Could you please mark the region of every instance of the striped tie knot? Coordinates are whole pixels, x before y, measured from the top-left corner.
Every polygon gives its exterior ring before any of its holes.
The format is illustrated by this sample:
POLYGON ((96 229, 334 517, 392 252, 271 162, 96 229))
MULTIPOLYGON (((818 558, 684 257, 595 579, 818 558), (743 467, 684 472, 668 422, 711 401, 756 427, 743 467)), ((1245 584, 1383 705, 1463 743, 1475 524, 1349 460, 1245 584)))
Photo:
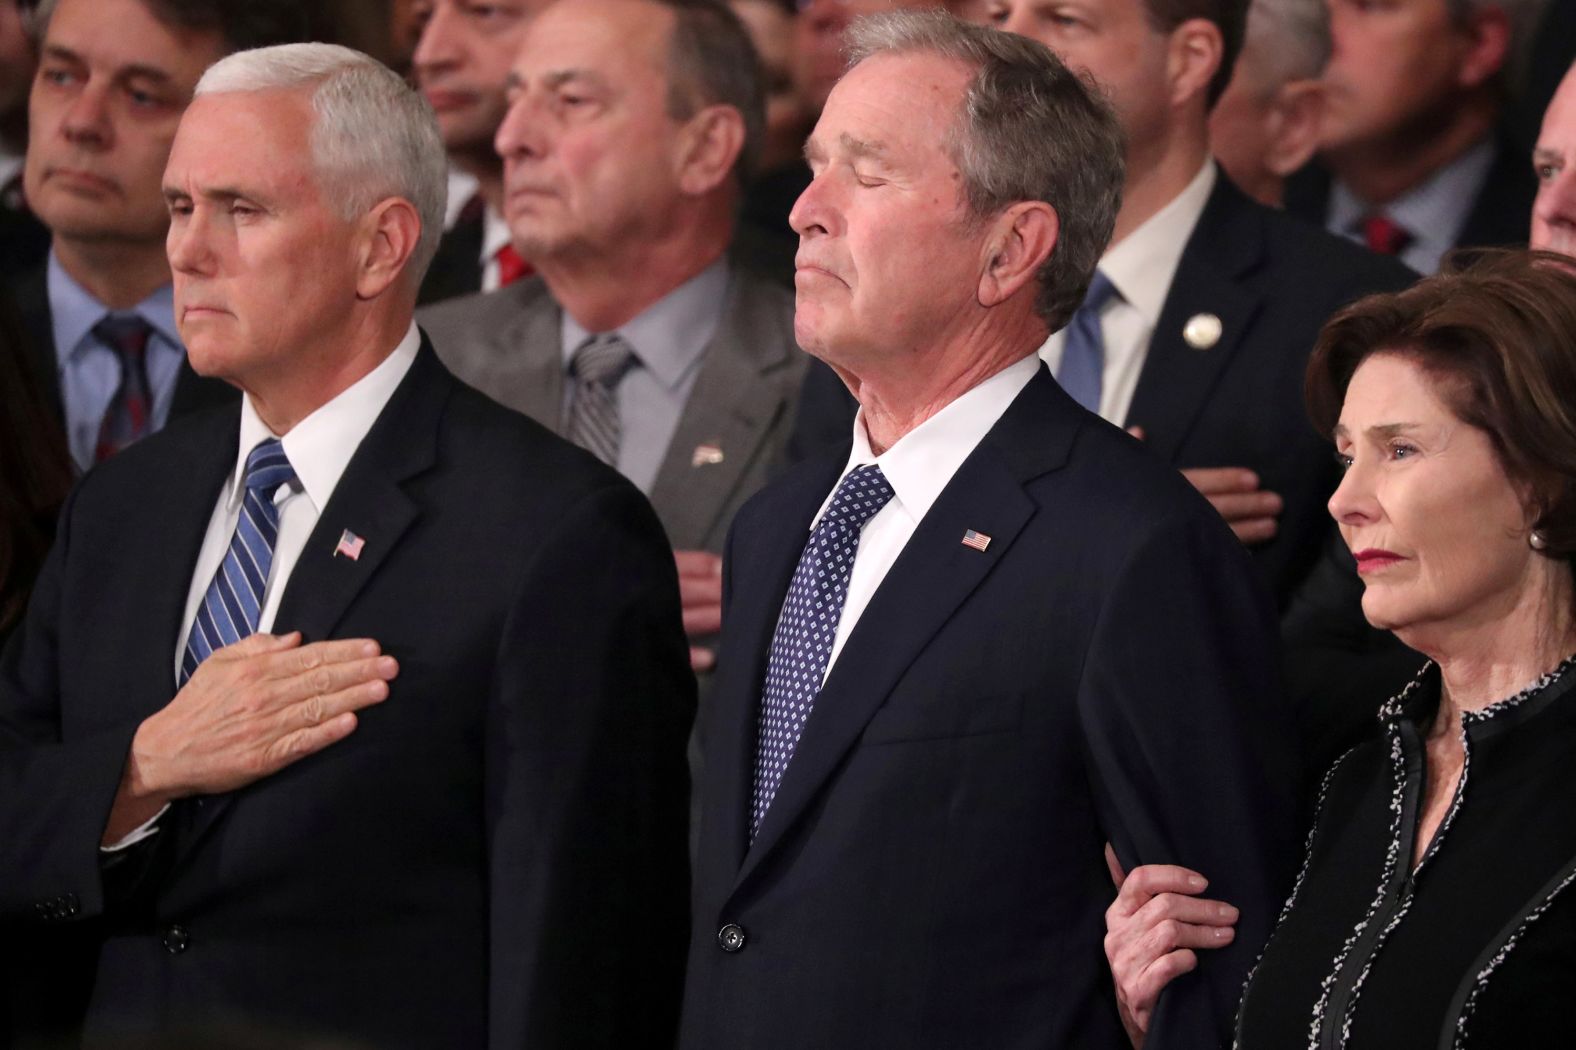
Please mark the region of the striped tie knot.
POLYGON ((280 485, 296 483, 297 476, 279 440, 271 438, 258 444, 247 457, 245 483, 247 489, 270 503, 280 485))
POLYGON ((593 384, 608 388, 615 386, 633 362, 633 353, 628 344, 616 333, 606 333, 589 338, 575 351, 571 365, 572 374, 580 383, 593 384))
POLYGON ((140 363, 145 356, 148 341, 152 330, 147 321, 137 314, 107 314, 93 329, 95 336, 112 349, 123 362, 140 363))

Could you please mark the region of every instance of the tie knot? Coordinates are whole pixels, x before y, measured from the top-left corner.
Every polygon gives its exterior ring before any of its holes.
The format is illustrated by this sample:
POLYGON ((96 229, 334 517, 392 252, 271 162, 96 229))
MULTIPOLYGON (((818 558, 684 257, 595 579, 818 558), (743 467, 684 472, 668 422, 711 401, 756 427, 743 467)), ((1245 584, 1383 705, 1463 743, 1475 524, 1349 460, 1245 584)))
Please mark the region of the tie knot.
POLYGON ((1084 299, 1079 309, 1097 314, 1101 311, 1106 303, 1117 293, 1114 285, 1104 272, 1097 269, 1092 278, 1084 299))
POLYGON ((581 382, 609 387, 615 386, 633 360, 632 348, 616 333, 606 333, 589 338, 574 352, 571 365, 572 374, 581 382))
POLYGON ((1362 219, 1362 233, 1367 246, 1373 252, 1384 255, 1393 256, 1398 255, 1410 245, 1414 238, 1410 231, 1382 213, 1375 212, 1362 219))
POLYGON ((296 480, 296 474, 279 440, 271 438, 260 443, 249 453, 246 463, 246 487, 267 499, 275 493, 280 485, 292 483, 296 480))
POLYGON ((893 498, 894 491, 877 464, 866 464, 852 470, 841 480, 821 524, 844 525, 857 531, 893 498))
POLYGON ((109 314, 93 328, 94 335, 114 351, 122 360, 136 362, 143 358, 152 331, 151 326, 138 314, 119 315, 109 314))

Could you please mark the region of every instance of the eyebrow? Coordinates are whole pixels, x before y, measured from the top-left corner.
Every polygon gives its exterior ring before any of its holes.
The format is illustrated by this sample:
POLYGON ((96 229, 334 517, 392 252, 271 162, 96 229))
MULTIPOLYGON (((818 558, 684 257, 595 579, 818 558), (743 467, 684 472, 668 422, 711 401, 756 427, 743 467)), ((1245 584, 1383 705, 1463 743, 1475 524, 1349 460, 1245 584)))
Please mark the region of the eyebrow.
MULTIPOLYGON (((599 74, 589 70, 577 69, 568 69, 547 73, 541 78, 544 89, 552 90, 572 81, 581 80, 597 87, 606 87, 606 79, 599 74)), ((511 69, 506 81, 506 88, 511 91, 518 91, 526 85, 527 76, 519 71, 511 69)))
MULTIPOLYGON (((1421 428, 1421 424, 1409 422, 1397 422, 1377 425, 1367 428, 1365 432, 1368 436, 1386 439, 1421 428)), ((1333 432, 1335 437, 1349 437, 1350 433, 1345 424, 1337 423, 1333 432)))
MULTIPOLYGON (((157 67, 141 63, 131 63, 115 69, 113 76, 117 79, 135 77, 150 79, 163 83, 173 83, 173 76, 166 71, 157 67)), ((47 44, 43 51, 44 57, 67 61, 83 65, 89 64, 81 55, 59 44, 47 44)))
MULTIPOLYGON (((873 140, 862 140, 845 132, 838 135, 838 144, 844 152, 855 158, 870 158, 885 164, 889 156, 889 149, 884 143, 873 140)), ((803 152, 807 161, 824 157, 825 152, 816 140, 812 138, 806 141, 803 152)))
MULTIPOLYGON (((200 189, 198 195, 205 199, 221 201, 233 201, 239 199, 245 199, 266 207, 268 202, 254 191, 224 186, 216 186, 200 189)), ((165 186, 162 192, 166 203, 192 199, 192 195, 177 186, 165 186)))
POLYGON ((1532 157, 1534 165, 1541 163, 1557 164, 1562 160, 1561 156, 1558 150, 1539 146, 1535 148, 1532 153, 1532 157))

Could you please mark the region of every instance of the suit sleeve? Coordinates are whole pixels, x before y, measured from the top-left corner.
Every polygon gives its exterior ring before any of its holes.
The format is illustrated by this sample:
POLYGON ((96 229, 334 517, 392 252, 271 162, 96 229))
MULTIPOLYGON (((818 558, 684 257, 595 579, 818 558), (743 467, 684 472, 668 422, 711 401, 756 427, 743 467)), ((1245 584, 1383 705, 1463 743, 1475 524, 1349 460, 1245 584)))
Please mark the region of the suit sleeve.
POLYGON ((675 563, 656 517, 636 490, 622 483, 597 492, 563 513, 553 534, 544 538, 520 589, 502 639, 487 739, 490 896, 490 1045, 495 1050, 534 1048, 670 1048, 675 1038, 688 932, 687 798, 686 739, 694 713, 695 686, 682 629, 675 563))
MULTIPOLYGON (((61 701, 61 627, 68 613, 65 595, 71 545, 71 526, 76 499, 75 492, 63 509, 56 541, 38 578, 23 626, 13 634, 0 661, 0 920, 22 919, 51 923, 77 921, 103 913, 106 897, 99 845, 137 726, 134 721, 81 735, 66 733, 61 701)), ((92 653, 74 653, 72 659, 93 659, 92 653)))
POLYGON ((1126 871, 1145 863, 1181 864, 1209 878, 1208 895, 1237 904, 1241 914, 1232 946, 1201 954, 1200 968, 1168 985, 1157 1006, 1145 1050, 1226 1046, 1246 974, 1266 940, 1289 887, 1296 846, 1296 789, 1299 782, 1277 670, 1277 643, 1270 600, 1255 581, 1248 557, 1220 522, 1195 515, 1185 520, 1156 523, 1121 570, 1096 624, 1080 690, 1081 715, 1099 817, 1126 871))

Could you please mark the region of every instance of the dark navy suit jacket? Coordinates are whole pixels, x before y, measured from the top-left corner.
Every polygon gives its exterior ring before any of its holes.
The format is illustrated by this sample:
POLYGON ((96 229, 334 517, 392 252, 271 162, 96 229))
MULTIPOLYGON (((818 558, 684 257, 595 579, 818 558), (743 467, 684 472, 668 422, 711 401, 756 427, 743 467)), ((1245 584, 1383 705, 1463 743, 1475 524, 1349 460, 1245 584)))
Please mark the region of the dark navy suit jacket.
POLYGON ((832 668, 753 845, 747 839, 756 727, 767 655, 781 605, 813 517, 838 478, 848 447, 803 463, 747 503, 736 520, 726 554, 723 654, 704 721, 707 750, 682 1048, 863 1047, 1013 1050, 1125 1046, 1102 947, 1104 911, 1114 894, 1101 851, 1110 840, 1124 863, 1181 862, 1206 873, 1213 893, 1243 906, 1237 941, 1167 991, 1150 1037, 1153 1048, 1222 1046, 1249 967, 1288 890, 1296 834, 1289 738, 1277 676, 1273 611, 1240 544, 1186 481, 1130 438, 1077 406, 1042 369, 958 470, 874 594, 832 668), (984 552, 961 544, 968 529, 991 537, 984 552))
POLYGON ((381 1047, 670 1047, 676 1019, 687 927, 686 738, 694 704, 672 555, 649 503, 613 470, 456 381, 425 346, 348 465, 293 570, 273 628, 311 639, 373 637, 401 662, 387 701, 364 712, 349 738, 233 793, 177 804, 154 836, 111 861, 98 844, 136 727, 174 695, 173 661, 192 569, 220 487, 236 460, 237 406, 182 418, 87 473, 69 500, 25 621, 0 659, 0 936, 79 948, 77 973, 30 962, 21 977, 39 988, 17 1020, 24 1033, 71 1023, 70 997, 93 1045, 116 1045, 113 1036, 230 1022, 381 1047), (334 553, 346 528, 365 541, 356 560, 334 553))

